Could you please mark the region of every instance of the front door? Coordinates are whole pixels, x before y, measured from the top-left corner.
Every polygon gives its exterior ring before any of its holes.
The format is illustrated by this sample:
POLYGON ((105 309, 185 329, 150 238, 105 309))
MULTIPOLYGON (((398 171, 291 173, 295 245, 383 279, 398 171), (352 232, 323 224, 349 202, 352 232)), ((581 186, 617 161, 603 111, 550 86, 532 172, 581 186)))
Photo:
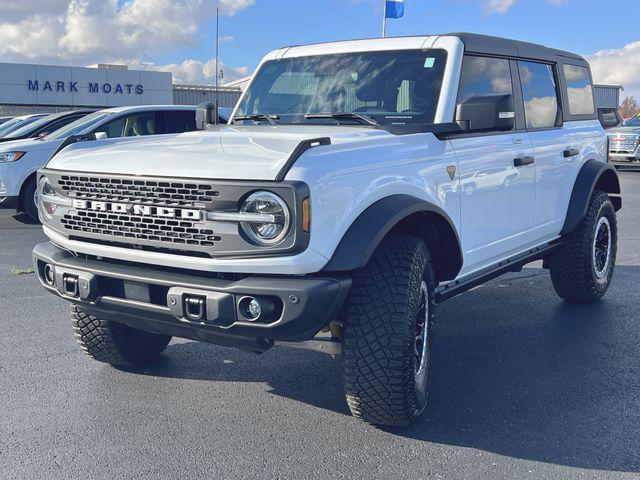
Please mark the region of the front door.
POLYGON ((533 155, 533 149, 525 133, 508 133, 504 134, 454 139, 452 143, 458 159, 460 178, 461 206, 461 236, 465 262, 463 274, 495 262, 528 246, 530 233, 534 227, 535 209, 535 165, 529 162, 533 155), (518 160, 524 160, 521 165, 518 160))
MULTIPOLYGON (((535 166, 532 145, 526 133, 517 131, 493 132, 489 131, 454 137, 451 141, 457 157, 460 179, 461 211, 461 238, 464 256, 463 274, 485 267, 526 248, 531 244, 531 233, 535 225, 535 166)), ((506 59, 468 55, 464 57, 458 101, 462 102, 473 96, 514 94, 512 70, 512 62, 506 59)))

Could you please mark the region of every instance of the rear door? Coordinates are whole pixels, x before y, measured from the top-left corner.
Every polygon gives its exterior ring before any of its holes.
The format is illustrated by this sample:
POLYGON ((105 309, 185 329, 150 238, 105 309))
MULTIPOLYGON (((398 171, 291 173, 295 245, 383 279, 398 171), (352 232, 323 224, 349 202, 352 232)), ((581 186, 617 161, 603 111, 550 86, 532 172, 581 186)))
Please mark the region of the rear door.
POLYGON ((540 241, 556 236, 561 229, 566 215, 569 200, 579 164, 580 153, 578 140, 571 130, 563 124, 560 89, 556 65, 522 60, 517 62, 522 93, 527 133, 532 145, 534 154, 536 177, 535 237, 540 241))
MULTIPOLYGON (((461 201, 461 238, 465 261, 462 274, 484 267, 525 248, 531 243, 530 234, 534 227, 535 201, 535 165, 531 162, 533 150, 526 132, 519 128, 520 119, 512 131, 489 131, 453 136, 451 141, 459 162, 461 201)), ((502 58, 466 55, 464 59, 458 98, 459 103, 473 96, 492 95, 514 95, 517 115, 521 119, 520 97, 514 87, 514 76, 517 75, 515 62, 502 58)))

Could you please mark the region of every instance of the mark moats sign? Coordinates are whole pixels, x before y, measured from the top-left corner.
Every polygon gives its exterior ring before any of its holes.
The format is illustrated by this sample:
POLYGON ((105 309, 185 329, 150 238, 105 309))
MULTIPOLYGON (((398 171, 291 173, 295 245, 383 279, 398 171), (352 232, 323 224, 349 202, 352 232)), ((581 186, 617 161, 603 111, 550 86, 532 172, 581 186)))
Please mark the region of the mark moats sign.
MULTIPOLYGON (((140 95, 144 93, 144 89, 142 84, 131 84, 88 82, 88 93, 121 94, 135 94, 140 95)), ((67 92, 71 93, 75 92, 79 93, 77 82, 71 82, 56 81, 52 82, 48 81, 41 83, 37 80, 28 80, 28 91, 34 91, 67 92)))

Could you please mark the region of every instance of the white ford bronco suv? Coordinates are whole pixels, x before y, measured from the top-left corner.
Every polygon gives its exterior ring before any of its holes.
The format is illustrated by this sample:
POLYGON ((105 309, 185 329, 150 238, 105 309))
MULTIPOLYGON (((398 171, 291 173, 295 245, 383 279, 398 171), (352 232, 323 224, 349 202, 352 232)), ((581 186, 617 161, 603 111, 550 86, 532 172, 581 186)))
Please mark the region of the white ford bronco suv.
POLYGON ((614 168, 607 163, 607 140, 596 114, 589 65, 580 56, 531 44, 465 33, 431 36, 362 40, 283 48, 264 57, 227 125, 207 125, 212 109, 202 107, 197 114, 203 131, 134 139, 71 138, 39 173, 38 210, 49 242, 36 246, 33 255, 40 282, 46 289, 71 303, 71 317, 80 346, 94 359, 116 365, 138 365, 154 361, 174 335, 260 353, 279 343, 342 355, 344 390, 352 414, 372 424, 397 426, 409 424, 426 408, 435 305, 484 281, 542 258, 559 296, 568 301, 594 302, 606 293, 612 278, 616 257, 616 211, 621 208, 620 185, 614 168))

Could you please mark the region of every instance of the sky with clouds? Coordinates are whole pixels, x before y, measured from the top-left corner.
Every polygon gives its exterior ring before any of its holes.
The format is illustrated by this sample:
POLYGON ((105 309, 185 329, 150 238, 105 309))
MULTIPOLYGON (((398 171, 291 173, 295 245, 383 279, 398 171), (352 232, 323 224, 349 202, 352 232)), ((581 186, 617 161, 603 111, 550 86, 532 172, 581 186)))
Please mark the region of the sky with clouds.
MULTIPOLYGON (((215 8, 219 5, 221 13, 221 60, 227 81, 250 74, 264 53, 285 45, 380 36, 383 0, 0 0, 0 61, 77 65, 100 63, 127 63, 132 68, 171 70, 176 81, 202 83, 214 82, 213 39, 215 32, 215 8)), ((388 35, 404 35, 466 31, 517 38, 579 53, 591 60, 596 82, 621 84, 625 87, 624 95, 640 96, 640 0, 455 0, 405 0, 405 18, 388 22, 388 35)))

